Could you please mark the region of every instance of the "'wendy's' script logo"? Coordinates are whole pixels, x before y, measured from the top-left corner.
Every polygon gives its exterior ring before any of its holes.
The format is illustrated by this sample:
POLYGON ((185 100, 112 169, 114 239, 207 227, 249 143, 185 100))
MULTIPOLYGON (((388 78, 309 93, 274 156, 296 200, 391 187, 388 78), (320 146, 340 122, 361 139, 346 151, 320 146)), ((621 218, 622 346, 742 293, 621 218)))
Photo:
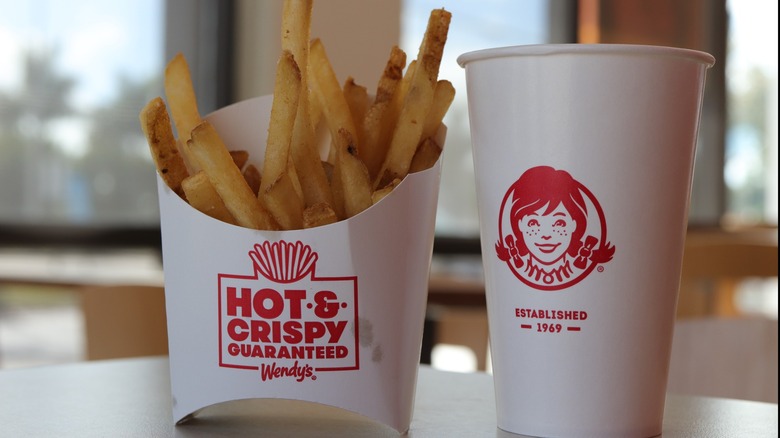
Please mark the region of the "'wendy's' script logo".
POLYGON ((565 289, 577 283, 590 274, 597 265, 609 262, 614 255, 615 247, 607 241, 607 226, 601 206, 592 193, 582 184, 565 171, 546 166, 539 166, 528 169, 509 188, 505 195, 500 208, 498 228, 500 239, 495 246, 498 258, 506 263, 508 267, 519 280, 531 287, 547 291, 565 289))

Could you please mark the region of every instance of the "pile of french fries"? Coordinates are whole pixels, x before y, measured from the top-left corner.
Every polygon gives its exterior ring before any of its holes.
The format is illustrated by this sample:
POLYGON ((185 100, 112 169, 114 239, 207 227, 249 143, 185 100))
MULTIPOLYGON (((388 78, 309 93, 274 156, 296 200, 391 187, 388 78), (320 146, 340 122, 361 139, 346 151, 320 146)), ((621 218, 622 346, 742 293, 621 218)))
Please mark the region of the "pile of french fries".
POLYGON ((180 53, 166 65, 164 86, 170 117, 162 97, 153 98, 140 112, 140 121, 158 172, 166 184, 193 207, 216 219, 239 226, 262 230, 289 230, 317 227, 352 217, 381 200, 408 174, 429 168, 438 160, 443 147, 436 140, 436 135, 454 98, 455 90, 449 81, 437 79, 451 17, 447 10, 437 9, 431 12, 417 58, 406 65, 406 54, 398 46, 393 46, 373 97, 350 77, 340 86, 321 40, 309 37, 313 0, 284 0, 282 21, 282 48, 277 64, 269 126, 262 170, 248 162, 250 151, 229 151, 212 125, 200 116, 187 62, 180 53), (321 153, 321 130, 330 137, 328 154, 321 153), (174 125, 179 138, 174 137, 174 125))

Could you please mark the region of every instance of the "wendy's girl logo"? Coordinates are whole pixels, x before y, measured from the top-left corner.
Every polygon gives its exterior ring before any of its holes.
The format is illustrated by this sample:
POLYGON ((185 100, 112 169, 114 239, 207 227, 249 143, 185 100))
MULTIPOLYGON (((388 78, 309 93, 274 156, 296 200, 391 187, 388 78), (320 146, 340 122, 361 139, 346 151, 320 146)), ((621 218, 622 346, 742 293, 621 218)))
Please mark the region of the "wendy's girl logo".
POLYGON ((498 228, 500 239, 495 246, 498 258, 504 262, 517 278, 527 285, 536 289, 549 291, 565 289, 577 283, 589 275, 598 265, 606 263, 612 259, 615 249, 607 240, 607 224, 599 202, 587 188, 565 171, 546 166, 538 166, 527 170, 509 188, 505 195, 500 208, 498 228))
POLYGON ((248 254, 254 265, 254 273, 250 275, 219 274, 219 350, 221 367, 258 370, 262 381, 278 378, 293 378, 300 382, 308 379, 317 380, 316 372, 354 370, 359 368, 358 351, 357 276, 319 277, 315 275, 318 254, 301 242, 265 242, 256 245, 248 254))

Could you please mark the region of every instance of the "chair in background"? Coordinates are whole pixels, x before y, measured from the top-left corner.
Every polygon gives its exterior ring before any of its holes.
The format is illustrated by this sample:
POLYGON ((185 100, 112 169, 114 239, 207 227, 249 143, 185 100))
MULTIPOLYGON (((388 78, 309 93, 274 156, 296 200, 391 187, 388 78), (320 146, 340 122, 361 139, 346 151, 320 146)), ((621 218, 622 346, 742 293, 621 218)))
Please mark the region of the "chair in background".
POLYGON ((735 298, 740 281, 752 278, 778 278, 778 262, 777 229, 757 229, 755 230, 734 232, 721 230, 710 231, 704 230, 689 230, 686 241, 677 314, 678 318, 701 317, 710 315, 727 316, 738 316, 741 312, 736 305, 735 298))
POLYGON ((672 393, 741 399, 777 403, 778 399, 778 320, 764 317, 749 317, 723 318, 711 317, 678 320, 675 329, 669 376, 668 391, 672 393))
POLYGON ((86 356, 88 360, 95 360, 168 354, 168 345, 165 304, 164 288, 155 286, 94 286, 86 287, 82 292, 82 307, 84 315, 86 338, 86 356))

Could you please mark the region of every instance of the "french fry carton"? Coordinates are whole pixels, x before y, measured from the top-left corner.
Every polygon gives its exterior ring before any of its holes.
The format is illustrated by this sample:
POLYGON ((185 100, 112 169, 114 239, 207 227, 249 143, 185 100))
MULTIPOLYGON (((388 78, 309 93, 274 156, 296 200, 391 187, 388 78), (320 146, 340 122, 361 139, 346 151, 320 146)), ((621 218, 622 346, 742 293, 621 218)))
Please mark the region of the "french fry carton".
MULTIPOLYGON (((424 321, 441 166, 440 161, 431 169, 410 175, 380 202, 352 218, 330 225, 298 231, 257 231, 220 222, 192 208, 158 179, 174 422, 180 422, 205 407, 225 401, 255 398, 293 399, 325 404, 358 413, 404 433, 411 422, 424 321)), ((263 96, 234 104, 207 116, 230 150, 251 150, 250 161, 261 169, 272 96, 263 96)))

